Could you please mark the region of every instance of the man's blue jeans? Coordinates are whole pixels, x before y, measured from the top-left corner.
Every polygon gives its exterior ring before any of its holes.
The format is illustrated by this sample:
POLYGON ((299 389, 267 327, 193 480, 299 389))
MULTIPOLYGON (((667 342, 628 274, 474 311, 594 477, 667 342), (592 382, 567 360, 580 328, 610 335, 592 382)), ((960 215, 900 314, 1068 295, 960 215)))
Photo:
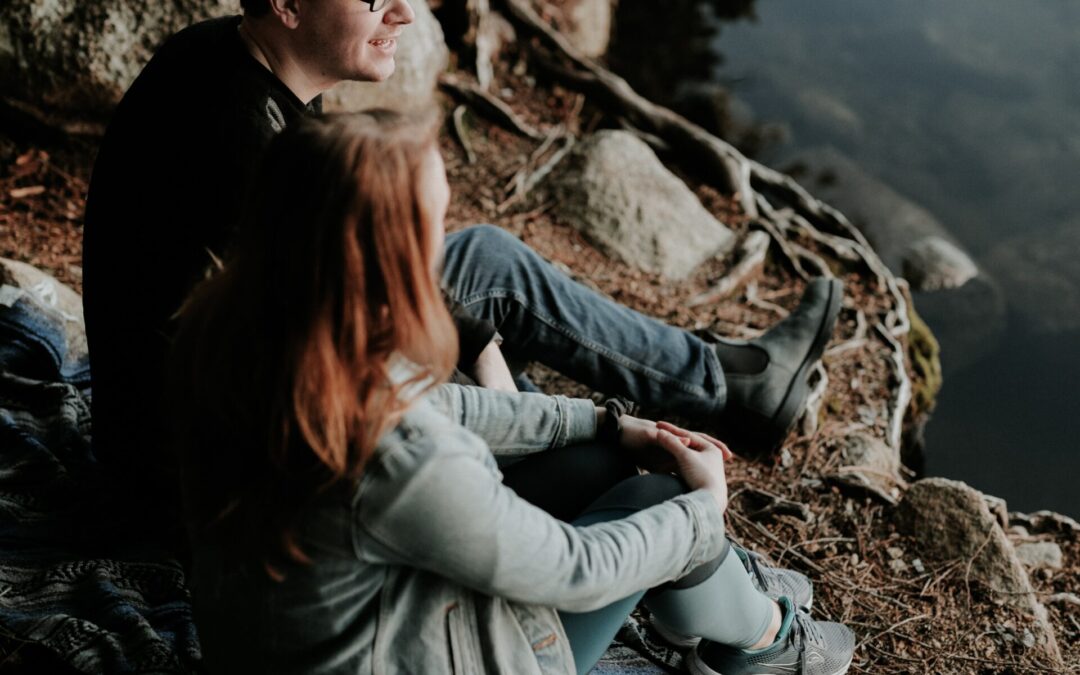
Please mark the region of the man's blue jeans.
POLYGON ((700 338, 629 309, 570 279, 515 237, 494 225, 477 225, 447 236, 443 281, 448 293, 476 316, 494 323, 505 340, 503 349, 508 358, 519 361, 538 361, 600 392, 620 394, 646 406, 675 411, 689 416, 704 417, 720 412, 726 400, 726 387, 721 367, 713 349, 700 338))

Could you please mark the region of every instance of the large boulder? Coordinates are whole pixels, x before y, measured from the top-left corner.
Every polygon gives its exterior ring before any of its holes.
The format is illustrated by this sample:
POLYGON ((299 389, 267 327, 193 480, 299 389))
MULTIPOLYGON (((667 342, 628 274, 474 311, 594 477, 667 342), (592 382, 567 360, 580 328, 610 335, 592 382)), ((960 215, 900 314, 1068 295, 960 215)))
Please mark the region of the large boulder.
POLYGON ((940 478, 927 478, 913 484, 900 505, 900 525, 916 537, 924 557, 944 561, 960 561, 964 563, 965 577, 982 583, 996 602, 1012 606, 1032 616, 1037 646, 1052 662, 1060 663, 1061 657, 1046 608, 1039 602, 1026 571, 996 516, 992 514, 983 495, 978 491, 961 482, 940 478))
POLYGON ((577 228, 607 254, 647 271, 656 272, 673 279, 685 278, 701 263, 713 256, 728 252, 736 241, 732 232, 709 213, 685 183, 665 168, 647 144, 629 132, 605 130, 595 134, 577 146, 552 179, 557 217, 577 228))
POLYGON ((394 74, 383 83, 344 82, 324 95, 324 109, 328 111, 357 111, 372 108, 388 108, 402 110, 421 108, 432 103, 436 89, 438 75, 447 68, 449 53, 440 24, 423 0, 412 0, 411 4, 416 14, 415 22, 405 28, 398 41, 394 74))
POLYGON ((186 0, 182 2, 161 2, 153 0, 4 0, 0 5, 0 83, 6 95, 49 110, 79 116, 106 116, 164 39, 186 25, 212 17, 238 13, 239 0, 186 0))
MULTIPOLYGON (((239 0, 185 0, 181 2, 157 2, 150 0, 3 0, 0 4, 0 89, 4 95, 50 112, 74 118, 105 118, 162 42, 183 27, 208 18, 239 13, 239 0)), ((415 24, 407 27, 399 41, 396 73, 384 84, 345 84, 326 95, 327 110, 357 110, 376 106, 406 108, 431 102, 437 74, 445 68, 449 56, 440 27, 423 0, 412 0, 417 18, 415 24)))

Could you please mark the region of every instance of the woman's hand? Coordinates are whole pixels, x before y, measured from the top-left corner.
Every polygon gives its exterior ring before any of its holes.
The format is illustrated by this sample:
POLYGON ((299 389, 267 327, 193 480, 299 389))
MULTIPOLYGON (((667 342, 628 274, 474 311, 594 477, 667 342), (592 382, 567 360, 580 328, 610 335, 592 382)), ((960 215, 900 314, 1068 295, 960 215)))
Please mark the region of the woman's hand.
POLYGON ((670 453, 677 465, 678 471, 691 489, 705 489, 711 493, 722 511, 726 511, 728 500, 728 493, 725 472, 725 461, 731 459, 733 455, 725 444, 706 434, 691 432, 665 422, 656 423, 657 440, 659 445, 670 453))
POLYGON ((724 443, 704 433, 690 431, 666 422, 658 423, 624 414, 619 420, 620 432, 620 445, 631 453, 636 464, 647 470, 655 472, 678 472, 692 489, 704 488, 712 491, 722 509, 726 509, 727 499, 726 479, 724 475, 724 461, 731 459, 732 453, 724 443))

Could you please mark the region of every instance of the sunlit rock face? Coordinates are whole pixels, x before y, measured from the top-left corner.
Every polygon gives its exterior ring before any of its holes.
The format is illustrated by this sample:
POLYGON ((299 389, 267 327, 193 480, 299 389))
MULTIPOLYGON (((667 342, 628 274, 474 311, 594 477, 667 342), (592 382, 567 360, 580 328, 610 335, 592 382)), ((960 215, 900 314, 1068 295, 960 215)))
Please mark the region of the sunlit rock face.
POLYGON ((186 0, 182 2, 160 2, 153 0, 5 0, 0 6, 0 83, 8 96, 53 112, 68 113, 81 117, 106 116, 165 38, 188 25, 204 19, 239 13, 239 0, 186 0))

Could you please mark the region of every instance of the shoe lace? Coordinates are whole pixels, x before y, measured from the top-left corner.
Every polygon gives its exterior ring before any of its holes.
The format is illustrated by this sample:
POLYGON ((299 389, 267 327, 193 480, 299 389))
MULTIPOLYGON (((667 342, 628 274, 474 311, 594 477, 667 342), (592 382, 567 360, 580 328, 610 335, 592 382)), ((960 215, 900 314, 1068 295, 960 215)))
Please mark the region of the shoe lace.
POLYGON ((816 647, 824 649, 825 645, 825 640, 824 635, 809 614, 801 610, 797 609, 793 624, 793 628, 798 628, 792 631, 792 638, 794 641, 796 632, 802 635, 805 641, 816 647))
POLYGON ((761 590, 768 590, 768 583, 763 570, 763 559, 759 554, 746 550, 747 553, 745 566, 750 573, 757 579, 761 590))

